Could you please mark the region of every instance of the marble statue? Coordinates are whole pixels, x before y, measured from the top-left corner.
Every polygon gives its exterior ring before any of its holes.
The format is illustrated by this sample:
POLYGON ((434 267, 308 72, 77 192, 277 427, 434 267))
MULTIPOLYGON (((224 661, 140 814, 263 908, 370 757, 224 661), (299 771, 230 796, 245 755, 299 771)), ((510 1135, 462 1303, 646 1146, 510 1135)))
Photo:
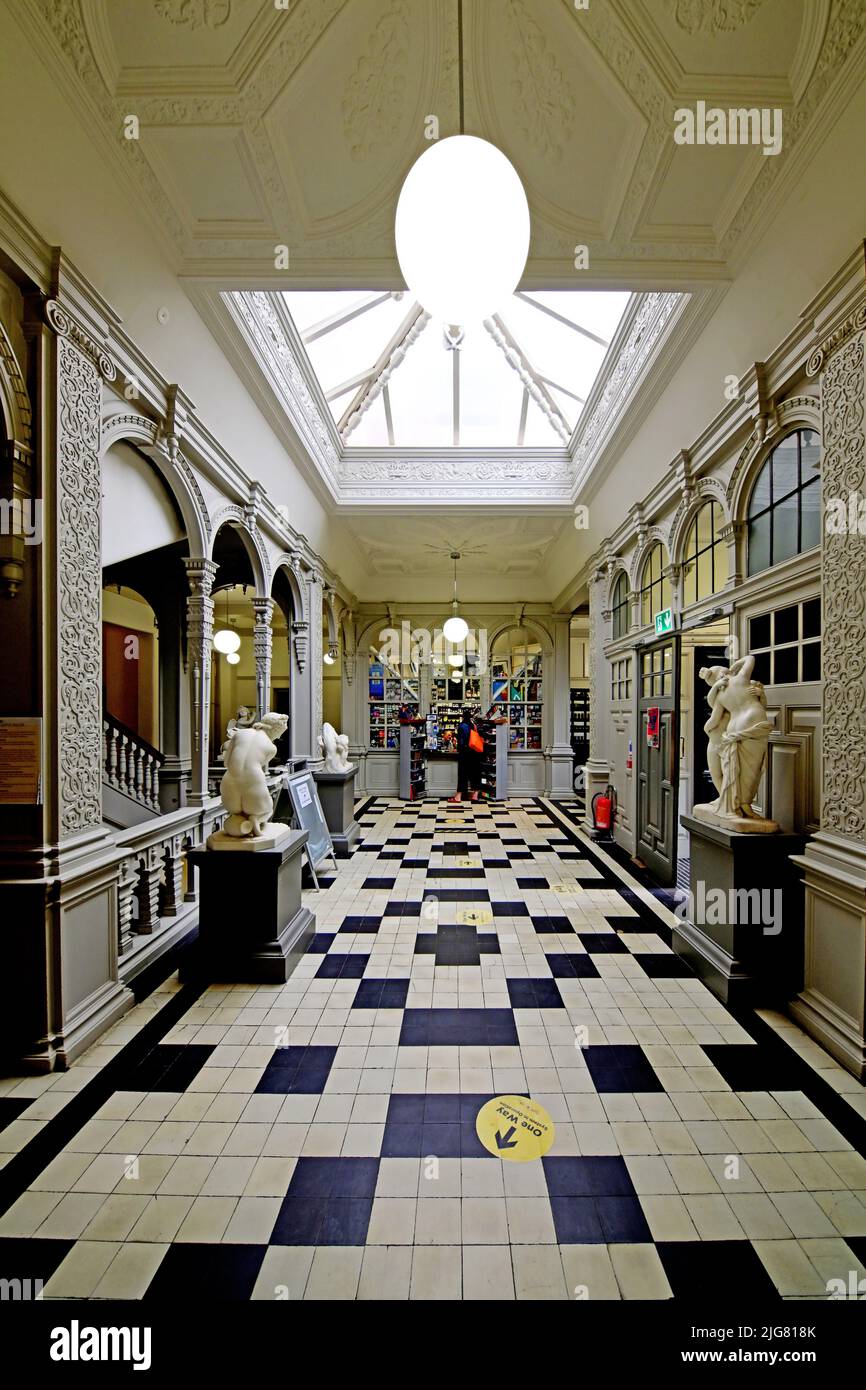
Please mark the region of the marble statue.
POLYGON ((322 734, 318 740, 319 751, 324 760, 321 771, 325 773, 344 773, 350 771, 353 765, 348 761, 348 736, 344 734, 337 734, 335 728, 327 721, 323 726, 322 734))
POLYGON ((779 829, 778 823, 757 815, 751 804, 756 794, 766 758, 768 740, 775 724, 767 715, 766 698, 762 683, 752 679, 755 657, 750 655, 736 661, 730 667, 716 666, 701 669, 699 675, 709 685, 708 702, 712 713, 703 728, 708 738, 707 758, 709 770, 718 794, 716 801, 694 806, 693 813, 696 818, 742 833, 771 833, 779 829))
POLYGON ((255 712, 247 706, 241 705, 238 710, 236 716, 229 720, 226 729, 226 739, 228 740, 238 728, 251 728, 255 721, 255 712))
POLYGON ((226 770, 219 787, 222 801, 229 814, 223 826, 223 834, 235 838, 262 838, 273 813, 272 797, 267 785, 265 770, 277 751, 276 741, 286 730, 288 719, 286 714, 268 713, 249 727, 230 721, 235 727, 231 729, 221 754, 226 770))

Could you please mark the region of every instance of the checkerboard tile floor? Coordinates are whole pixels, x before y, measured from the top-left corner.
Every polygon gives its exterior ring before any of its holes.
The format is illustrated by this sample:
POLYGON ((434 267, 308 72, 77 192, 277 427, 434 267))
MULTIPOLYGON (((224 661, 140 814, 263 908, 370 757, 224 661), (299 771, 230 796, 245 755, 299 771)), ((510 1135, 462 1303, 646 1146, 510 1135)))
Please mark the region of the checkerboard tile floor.
POLYGON ((307 897, 318 919, 311 947, 286 986, 179 987, 175 977, 144 1002, 66 1075, 0 1082, 0 1276, 42 1278, 45 1298, 165 1300, 193 1294, 224 1299, 567 1299, 676 1299, 692 1293, 790 1299, 825 1298, 828 1278, 866 1277, 866 1169, 862 1089, 785 1022, 731 1016, 670 950, 664 912, 553 805, 530 800, 460 806, 375 799, 364 806, 360 846, 321 892, 307 897), (490 1155, 475 1135, 478 1109, 499 1094, 526 1094, 546 1108, 556 1125, 554 1145, 542 1160, 514 1164, 490 1155))

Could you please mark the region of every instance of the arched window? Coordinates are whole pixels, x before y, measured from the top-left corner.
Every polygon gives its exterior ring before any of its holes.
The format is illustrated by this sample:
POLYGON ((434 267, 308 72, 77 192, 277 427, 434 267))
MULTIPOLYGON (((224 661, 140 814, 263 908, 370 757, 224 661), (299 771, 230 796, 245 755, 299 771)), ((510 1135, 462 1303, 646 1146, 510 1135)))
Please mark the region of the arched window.
POLYGON ((543 658, 540 645, 536 637, 527 629, 511 628, 496 637, 491 656, 491 718, 507 718, 509 725, 509 740, 512 751, 530 750, 537 751, 542 747, 543 676, 543 658))
POLYGON ((614 586, 612 602, 612 635, 614 639, 620 638, 626 634, 629 626, 628 617, 628 593, 629 589, 627 575, 622 571, 618 576, 614 586))
POLYGON ((671 591, 669 579, 663 575, 664 561, 662 544, 657 542, 649 552, 644 563, 641 578, 641 620, 643 627, 653 624, 655 614, 671 606, 671 591))
POLYGON ((717 502, 709 501, 702 506, 691 522, 688 532, 684 560, 684 584, 683 597, 685 606, 718 592, 723 588, 728 577, 728 561, 727 546, 721 536, 723 521, 723 510, 717 502))
POLYGON ((755 574, 820 544, 820 496, 818 467, 820 456, 820 442, 816 431, 800 429, 784 438, 766 459, 753 488, 748 509, 748 574, 755 574))

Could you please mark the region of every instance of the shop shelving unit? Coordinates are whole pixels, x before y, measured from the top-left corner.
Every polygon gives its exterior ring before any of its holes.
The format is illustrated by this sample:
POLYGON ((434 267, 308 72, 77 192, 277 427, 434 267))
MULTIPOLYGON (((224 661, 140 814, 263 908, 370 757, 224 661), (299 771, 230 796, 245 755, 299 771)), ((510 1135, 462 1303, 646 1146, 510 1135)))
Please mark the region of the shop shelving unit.
POLYGON ((411 801, 422 799, 426 795, 425 721, 419 720, 412 723, 404 723, 399 726, 399 793, 400 799, 411 801))
POLYGON ((484 719, 478 721, 478 726, 485 742, 481 771, 482 791, 491 799, 503 800, 507 798, 508 782, 508 763, 509 725, 505 719, 484 719))

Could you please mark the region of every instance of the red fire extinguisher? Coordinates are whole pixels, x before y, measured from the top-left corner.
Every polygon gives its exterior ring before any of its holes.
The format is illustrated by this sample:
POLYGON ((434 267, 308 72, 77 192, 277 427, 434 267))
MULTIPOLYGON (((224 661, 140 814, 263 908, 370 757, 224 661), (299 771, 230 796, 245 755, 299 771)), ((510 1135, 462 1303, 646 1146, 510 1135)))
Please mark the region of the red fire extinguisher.
POLYGON ((592 798, 591 808, 594 830, 608 836, 612 830, 616 807, 616 794, 612 785, 608 785, 604 793, 599 792, 592 798))

